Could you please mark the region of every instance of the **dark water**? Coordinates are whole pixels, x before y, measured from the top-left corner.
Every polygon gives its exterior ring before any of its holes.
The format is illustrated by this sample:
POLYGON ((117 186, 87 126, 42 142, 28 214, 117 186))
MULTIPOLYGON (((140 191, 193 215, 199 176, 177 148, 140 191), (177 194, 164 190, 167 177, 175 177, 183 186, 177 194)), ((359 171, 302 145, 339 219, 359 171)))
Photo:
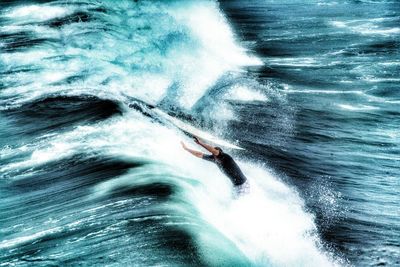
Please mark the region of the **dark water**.
POLYGON ((0 212, 0 266, 17 266, 104 265, 111 266, 339 266, 400 265, 399 152, 399 65, 400 5, 394 1, 180 1, 3 1, 0 5, 0 212), (176 126, 176 120, 189 124, 245 149, 240 150, 224 147, 236 160, 250 181, 250 193, 237 199, 231 184, 216 167, 189 155, 180 146, 181 139, 194 148, 195 144, 176 126), (165 112, 175 117, 172 123, 165 112))
MULTIPOLYGON (((258 157, 270 161, 275 168, 289 176, 289 180, 301 190, 307 203, 316 214, 323 238, 357 266, 382 265, 394 266, 399 265, 400 239, 399 177, 400 157, 400 96, 399 92, 400 56, 399 2, 392 1, 224 1, 222 6, 234 25, 237 34, 251 46, 264 62, 264 67, 249 71, 255 74, 261 82, 279 84, 283 93, 287 94, 287 105, 294 108, 293 129, 285 143, 274 144, 270 137, 280 131, 268 127, 276 121, 272 117, 263 129, 256 152, 258 157), (332 208, 331 196, 337 201, 332 208)), ((258 128, 258 117, 266 117, 258 106, 245 108, 240 128, 250 121, 249 127, 258 128)), ((238 135, 239 140, 246 140, 246 135, 238 135)))

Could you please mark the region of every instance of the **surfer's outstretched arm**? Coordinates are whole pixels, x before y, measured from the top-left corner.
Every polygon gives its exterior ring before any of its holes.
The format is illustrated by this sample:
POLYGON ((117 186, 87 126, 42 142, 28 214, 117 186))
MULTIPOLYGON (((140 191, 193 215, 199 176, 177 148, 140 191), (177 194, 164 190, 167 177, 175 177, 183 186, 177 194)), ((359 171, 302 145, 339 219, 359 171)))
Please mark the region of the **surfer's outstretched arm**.
POLYGON ((181 144, 183 148, 184 149, 193 155, 200 158, 203 158, 204 154, 201 152, 193 150, 189 148, 182 142, 181 143, 181 144))
POLYGON ((217 156, 219 155, 220 151, 212 146, 207 144, 203 142, 197 137, 195 137, 194 140, 196 143, 203 147, 214 155, 217 156))

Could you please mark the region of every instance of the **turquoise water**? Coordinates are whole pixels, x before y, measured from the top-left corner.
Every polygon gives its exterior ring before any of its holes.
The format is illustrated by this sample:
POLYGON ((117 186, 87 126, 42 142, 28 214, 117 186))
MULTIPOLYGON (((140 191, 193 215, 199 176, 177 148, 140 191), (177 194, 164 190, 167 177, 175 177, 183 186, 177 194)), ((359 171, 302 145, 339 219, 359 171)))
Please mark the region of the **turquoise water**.
POLYGON ((6 266, 102 265, 113 266, 296 266, 399 265, 398 154, 399 150, 398 37, 399 6, 395 2, 379 1, 286 1, 87 1, 3 1, 0 5, 0 196, 0 264, 6 266), (230 182, 214 165, 191 156, 179 147, 182 139, 193 149, 196 145, 182 132, 150 109, 137 108, 137 102, 154 105, 178 119, 244 148, 244 150, 226 150, 234 157, 250 181, 250 193, 237 199, 230 182))

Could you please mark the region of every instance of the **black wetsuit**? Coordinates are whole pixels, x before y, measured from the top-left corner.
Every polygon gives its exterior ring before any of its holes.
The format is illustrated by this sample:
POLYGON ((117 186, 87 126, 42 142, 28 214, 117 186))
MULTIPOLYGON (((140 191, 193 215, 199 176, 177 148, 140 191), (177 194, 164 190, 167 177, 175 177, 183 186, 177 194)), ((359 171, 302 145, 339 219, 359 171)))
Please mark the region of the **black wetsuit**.
POLYGON ((210 155, 205 155, 204 154, 203 159, 216 163, 219 168, 225 175, 229 177, 232 182, 235 186, 239 186, 245 183, 247 179, 231 156, 220 151, 219 155, 218 156, 210 155))

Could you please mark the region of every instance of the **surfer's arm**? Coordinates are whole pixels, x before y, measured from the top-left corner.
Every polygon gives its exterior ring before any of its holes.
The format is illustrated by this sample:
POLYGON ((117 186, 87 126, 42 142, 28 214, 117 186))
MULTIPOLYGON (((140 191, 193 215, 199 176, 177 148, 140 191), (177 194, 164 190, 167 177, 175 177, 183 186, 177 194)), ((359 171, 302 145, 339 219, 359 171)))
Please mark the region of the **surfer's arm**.
POLYGON ((188 152, 197 157, 202 158, 203 158, 204 154, 201 152, 194 150, 193 150, 189 148, 182 142, 181 143, 181 144, 184 150, 188 151, 188 152))
POLYGON ((198 138, 196 137, 194 138, 196 143, 203 147, 211 153, 216 156, 220 155, 219 154, 219 150, 215 149, 214 147, 203 142, 198 138))

